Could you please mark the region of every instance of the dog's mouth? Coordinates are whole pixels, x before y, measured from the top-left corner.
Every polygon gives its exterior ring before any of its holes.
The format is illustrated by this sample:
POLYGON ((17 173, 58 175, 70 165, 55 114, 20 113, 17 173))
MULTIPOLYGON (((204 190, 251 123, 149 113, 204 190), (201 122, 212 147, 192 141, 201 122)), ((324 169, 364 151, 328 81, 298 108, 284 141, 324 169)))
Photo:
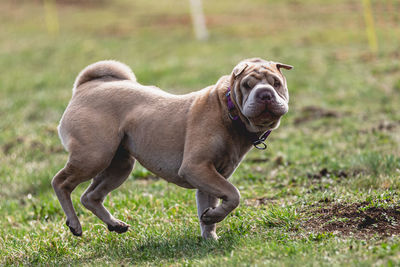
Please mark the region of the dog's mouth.
POLYGON ((278 118, 282 117, 284 115, 288 112, 288 105, 281 102, 279 103, 275 103, 266 106, 266 110, 263 112, 268 112, 272 116, 278 118))
POLYGON ((286 103, 282 102, 275 102, 267 104, 254 101, 246 106, 245 108, 245 112, 248 118, 257 120, 259 118, 263 119, 263 121, 272 120, 276 120, 280 118, 288 112, 288 106, 286 103))
POLYGON ((260 128, 266 129, 270 129, 275 128, 275 127, 278 123, 283 115, 288 111, 283 112, 279 112, 273 111, 267 107, 267 108, 262 111, 258 116, 251 118, 250 118, 253 122, 254 125, 260 128))
POLYGON ((274 119, 268 118, 270 119, 264 120, 254 125, 258 126, 256 127, 266 128, 270 128, 274 127, 279 120, 281 118, 274 119))

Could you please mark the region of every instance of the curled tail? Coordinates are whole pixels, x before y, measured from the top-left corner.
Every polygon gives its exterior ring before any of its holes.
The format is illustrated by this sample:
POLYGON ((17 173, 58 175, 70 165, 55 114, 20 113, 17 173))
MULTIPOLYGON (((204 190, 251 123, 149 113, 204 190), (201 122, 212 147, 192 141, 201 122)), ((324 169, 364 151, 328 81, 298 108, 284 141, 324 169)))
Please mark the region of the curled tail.
POLYGON ((108 76, 108 77, 112 77, 116 79, 125 80, 129 80, 136 81, 136 78, 130 67, 120 62, 112 60, 106 60, 104 61, 100 61, 90 65, 83 69, 79 74, 76 79, 74 83, 73 92, 75 92, 78 87, 82 84, 93 80, 108 76))

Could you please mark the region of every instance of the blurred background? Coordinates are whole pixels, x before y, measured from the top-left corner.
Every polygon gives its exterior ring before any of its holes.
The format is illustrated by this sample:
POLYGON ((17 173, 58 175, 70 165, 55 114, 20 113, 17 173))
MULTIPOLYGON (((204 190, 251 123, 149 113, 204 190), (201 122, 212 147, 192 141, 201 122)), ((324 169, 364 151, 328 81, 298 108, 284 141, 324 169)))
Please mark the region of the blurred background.
MULTIPOLYGON (((105 201, 118 218, 126 218, 135 230, 126 234, 131 238, 103 235, 105 230, 96 218, 78 204, 84 185, 74 191, 73 200, 88 237, 77 242, 64 227, 64 215, 50 185, 53 175, 64 166, 67 156, 57 135, 57 125, 70 99, 74 79, 84 67, 98 60, 111 59, 122 61, 131 67, 142 85, 155 85, 169 92, 180 94, 201 89, 216 82, 220 76, 229 74, 238 62, 251 56, 293 65, 293 70, 285 71, 290 95, 289 112, 282 120, 280 128, 273 132, 268 140, 269 149, 262 152, 252 150, 230 180, 241 190, 242 204, 229 220, 221 225, 221 233, 242 241, 241 225, 254 225, 258 215, 265 214, 264 204, 286 204, 301 212, 307 206, 346 202, 363 203, 399 203, 400 171, 400 0, 217 0, 183 0, 0 0, 0 214, 5 214, 0 221, 0 247, 0 258, 5 257, 7 263, 48 263, 53 254, 64 263, 73 258, 107 257, 100 249, 97 255, 90 252, 100 244, 117 248, 111 262, 119 262, 119 246, 125 244, 125 257, 131 257, 132 245, 119 242, 123 239, 144 242, 152 238, 167 238, 162 243, 169 244, 169 234, 181 240, 181 229, 191 234, 189 240, 194 240, 198 229, 193 191, 184 190, 159 180, 140 166, 136 167, 128 181, 105 201), (164 223, 165 213, 178 230, 164 223), (195 21, 200 25, 196 32, 195 21), (151 228, 145 226, 151 220, 151 228)), ((176 254, 175 246, 164 252, 157 245, 149 254, 153 261, 176 254)), ((346 244, 340 241, 330 246, 344 249, 330 253, 341 258, 344 250, 349 260, 358 261, 346 244)), ((265 238, 271 229, 265 229, 262 221, 255 232, 242 247, 246 250, 253 238, 265 238)), ((181 255, 208 256, 209 250, 200 250, 190 242, 181 255)), ((292 262, 309 261, 300 248, 288 250, 276 246, 278 255, 283 252, 300 253, 292 262)), ((310 243, 310 249, 325 265, 327 254, 316 249, 320 243, 310 243)), ((261 250, 252 248, 249 252, 253 261, 274 257, 264 251, 255 257, 252 253, 261 250)), ((373 262, 379 255, 366 243, 373 262)), ((268 242, 288 242, 272 236, 268 242)), ((357 252, 360 259, 365 257, 363 246, 357 252)), ((239 265, 244 263, 239 255, 239 265)))
MULTIPOLYGON (((48 163, 39 160, 58 152, 62 160, 54 156, 56 162, 64 162, 65 155, 57 137, 56 126, 71 96, 72 84, 79 71, 89 64, 104 59, 119 60, 131 66, 140 83, 158 86, 171 93, 183 93, 203 88, 216 82, 219 77, 230 73, 235 64, 244 58, 259 57, 294 65, 294 70, 286 72, 291 99, 289 113, 284 119, 279 134, 283 144, 276 147, 295 160, 314 153, 307 144, 323 143, 324 153, 332 161, 332 155, 348 154, 349 145, 361 148, 368 144, 367 150, 398 155, 400 139, 398 135, 400 80, 400 2, 393 0, 338 0, 334 1, 316 0, 300 1, 296 0, 202 1, 202 9, 195 1, 169 0, 158 1, 138 0, 85 0, 46 0, 42 1, 2 0, 0 4, 0 108, 1 122, 0 143, 2 147, 4 166, 15 166, 15 159, 22 155, 21 163, 30 162, 34 170, 48 171, 47 177, 59 167, 48 168, 48 163), (204 15, 206 35, 196 37, 194 14, 204 15), (375 128, 379 130, 390 129, 383 136, 371 134, 375 128), (325 142, 327 137, 335 146, 325 142), (285 139, 292 142, 285 146, 285 139)), ((1 169, 4 179, 8 181, 15 171, 1 169)), ((313 161, 322 160, 318 156, 313 161)))

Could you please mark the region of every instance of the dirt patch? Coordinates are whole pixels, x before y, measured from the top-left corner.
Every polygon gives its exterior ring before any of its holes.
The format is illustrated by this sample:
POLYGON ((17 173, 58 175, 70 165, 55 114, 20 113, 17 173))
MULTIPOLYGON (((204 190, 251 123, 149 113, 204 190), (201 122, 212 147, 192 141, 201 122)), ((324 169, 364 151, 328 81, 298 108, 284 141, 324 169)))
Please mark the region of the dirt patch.
POLYGON ((377 126, 372 128, 372 132, 376 132, 391 131, 395 130, 400 124, 400 122, 393 122, 385 121, 381 121, 377 126))
POLYGON ((359 131, 362 133, 367 134, 380 132, 384 132, 388 133, 397 131, 397 130, 400 126, 400 121, 388 121, 382 120, 376 125, 368 129, 363 129, 359 131))
POLYGON ((253 206, 255 207, 263 205, 274 205, 278 203, 279 202, 275 199, 270 197, 259 197, 261 198, 247 199, 244 201, 246 206, 253 206))
POLYGON ((6 143, 2 145, 2 148, 3 152, 5 155, 9 154, 12 149, 16 146, 23 143, 26 140, 22 137, 17 137, 17 138, 6 143))
POLYGON ((305 218, 310 217, 303 222, 303 227, 310 231, 323 232, 332 232, 339 235, 350 236, 361 238, 366 238, 374 236, 378 236, 385 237, 395 235, 400 235, 400 206, 388 207, 370 207, 368 202, 361 202, 363 203, 343 204, 324 204, 324 206, 310 209, 302 212, 305 218))
POLYGON ((246 162, 251 163, 263 163, 273 161, 273 163, 277 166, 288 164, 290 164, 289 163, 285 161, 284 157, 280 156, 278 156, 272 159, 270 158, 250 158, 246 159, 246 162))
POLYGON ((263 163, 268 162, 271 160, 268 158, 250 158, 245 160, 248 162, 251 163, 263 163))
POLYGON ((336 111, 325 109, 321 107, 315 106, 307 106, 302 109, 300 115, 293 121, 296 125, 310 121, 319 119, 324 118, 335 118, 340 117, 340 114, 336 111))
POLYGON ((308 178, 316 179, 320 179, 324 177, 331 178, 329 177, 335 176, 339 178, 347 178, 349 175, 347 171, 343 170, 335 171, 331 171, 326 168, 322 168, 319 172, 315 173, 311 173, 307 174, 308 178))
POLYGON ((8 155, 12 153, 13 149, 19 146, 26 146, 24 147, 30 150, 39 150, 46 153, 60 153, 64 152, 64 148, 60 145, 52 146, 48 146, 39 141, 35 140, 30 140, 26 138, 22 137, 16 137, 16 138, 2 145, 1 148, 4 154, 4 155, 8 155))

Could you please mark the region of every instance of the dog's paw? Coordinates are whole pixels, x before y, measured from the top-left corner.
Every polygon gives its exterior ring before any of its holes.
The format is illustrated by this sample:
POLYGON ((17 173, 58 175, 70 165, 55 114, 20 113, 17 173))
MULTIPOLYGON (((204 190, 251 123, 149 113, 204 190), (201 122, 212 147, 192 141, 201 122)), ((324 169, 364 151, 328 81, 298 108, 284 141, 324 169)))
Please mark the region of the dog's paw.
POLYGON ((206 209, 205 209, 201 216, 200 217, 201 222, 205 224, 206 225, 217 223, 223 220, 226 217, 222 214, 220 214, 218 207, 216 208, 210 207, 206 209))
POLYGON ((213 232, 203 232, 202 234, 202 238, 206 240, 213 240, 217 241, 219 238, 217 235, 215 231, 211 231, 213 232))
POLYGON ((108 225, 108 229, 109 231, 113 231, 121 234, 122 233, 126 232, 129 228, 131 226, 121 221, 118 221, 116 225, 108 225))
POLYGON ((79 225, 79 221, 77 225, 73 225, 68 219, 66 222, 66 224, 69 228, 73 235, 78 236, 82 236, 82 229, 80 223, 79 225))

